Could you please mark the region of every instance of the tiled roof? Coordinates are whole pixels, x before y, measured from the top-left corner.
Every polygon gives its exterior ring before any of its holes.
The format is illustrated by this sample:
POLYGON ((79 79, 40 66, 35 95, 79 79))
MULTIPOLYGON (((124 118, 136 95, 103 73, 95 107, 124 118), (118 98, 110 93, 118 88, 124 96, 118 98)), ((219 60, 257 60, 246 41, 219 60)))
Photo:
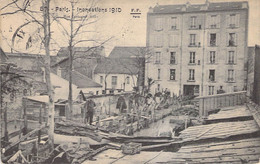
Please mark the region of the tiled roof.
POLYGON ((142 54, 142 49, 143 51, 145 47, 114 47, 114 48, 111 52, 109 56, 109 58, 131 58, 136 56, 140 56, 144 54, 142 54))
MULTIPOLYGON (((88 55, 101 55, 102 52, 104 48, 103 46, 95 48, 93 47, 74 47, 73 50, 74 56, 83 56, 87 54, 88 55)), ((69 55, 69 51, 68 47, 61 47, 57 54, 57 56, 61 56, 65 57, 63 56, 67 57, 69 55)))
MULTIPOLYGON (((72 83, 78 87, 79 88, 94 88, 101 87, 103 86, 99 84, 94 81, 86 76, 76 71, 72 71, 72 83)), ((66 80, 70 80, 69 79, 68 73, 65 77, 66 80)))
POLYGON ((2 62, 6 61, 7 57, 5 53, 0 46, 0 57, 1 61, 0 62, 2 62))
POLYGON ((136 65, 135 58, 103 58, 100 63, 96 67, 94 72, 96 73, 113 74, 136 74, 138 73, 138 69, 136 65))
POLYGON ((208 2, 208 4, 190 4, 172 5, 158 5, 154 7, 152 11, 148 12, 151 13, 173 13, 188 12, 207 11, 214 11, 227 10, 231 10, 248 8, 248 2, 244 1, 240 1, 242 2, 228 2, 212 3, 208 2))
MULTIPOLYGON (((94 57, 98 57, 105 56, 104 51, 103 52, 104 47, 100 46, 102 47, 93 48, 89 47, 74 47, 74 57, 77 58, 86 58, 86 56, 90 58, 94 57)), ((51 66, 53 67, 66 61, 69 59, 68 54, 69 56, 69 52, 68 47, 62 47, 57 54, 60 60, 58 61, 54 64, 51 66)))

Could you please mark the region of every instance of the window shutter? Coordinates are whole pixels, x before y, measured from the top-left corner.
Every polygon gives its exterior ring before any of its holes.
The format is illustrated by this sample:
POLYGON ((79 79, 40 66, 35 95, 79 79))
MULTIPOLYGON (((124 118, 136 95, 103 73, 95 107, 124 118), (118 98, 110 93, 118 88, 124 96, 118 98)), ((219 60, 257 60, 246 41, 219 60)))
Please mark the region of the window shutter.
POLYGON ((209 81, 209 70, 207 68, 206 73, 206 81, 209 81))
POLYGON ((235 33, 235 44, 237 47, 238 43, 238 35, 239 34, 235 33))
POLYGON ((169 30, 171 30, 172 22, 171 16, 170 18, 169 16, 168 22, 168 26, 169 30))
POLYGON ((234 54, 234 63, 237 64, 237 51, 235 51, 234 54))
POLYGON ((163 24, 164 26, 163 18, 160 18, 160 30, 163 30, 163 24))
POLYGON ((236 27, 239 27, 240 19, 240 14, 236 14, 236 20, 235 24, 236 22, 236 27))
POLYGON ((220 15, 217 15, 216 20, 216 24, 217 28, 220 28, 220 15))
POLYGON ((225 59, 226 63, 228 63, 229 53, 229 51, 227 51, 226 54, 226 61, 225 59))
POLYGON ((230 15, 226 15, 226 26, 229 27, 230 25, 230 15))
POLYGON ((178 46, 179 44, 178 45, 179 41, 178 35, 174 35, 174 40, 175 46, 178 46))
POLYGON ((207 64, 208 63, 210 63, 210 51, 208 51, 206 57, 207 64))
POLYGON ((176 17, 176 29, 179 29, 180 24, 180 20, 179 17, 176 17))
POLYGON ((225 72, 226 76, 225 77, 225 81, 228 81, 228 68, 225 72))
POLYGON ((163 35, 159 35, 159 46, 162 47, 163 45, 163 35))
POLYGON ((226 44, 228 47, 229 43, 229 33, 226 33, 226 44))
POLYGON ((233 77, 235 83, 236 80, 236 72, 234 68, 233 77))
POLYGON ((207 46, 210 46, 210 33, 208 33, 207 42, 207 46))
POLYGON ((220 34, 218 32, 216 35, 216 46, 220 46, 220 34))

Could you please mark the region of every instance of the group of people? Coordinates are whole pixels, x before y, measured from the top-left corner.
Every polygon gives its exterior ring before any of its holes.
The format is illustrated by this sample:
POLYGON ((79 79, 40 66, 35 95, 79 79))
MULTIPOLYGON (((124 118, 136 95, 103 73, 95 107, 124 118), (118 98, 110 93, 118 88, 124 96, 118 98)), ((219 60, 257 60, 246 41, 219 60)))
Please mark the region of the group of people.
MULTIPOLYGON (((154 115, 154 111, 159 105, 162 101, 166 101, 170 95, 170 94, 166 89, 165 92, 161 93, 157 92, 154 96, 150 93, 149 93, 145 96, 139 95, 141 94, 135 93, 131 94, 129 98, 128 99, 128 105, 126 102, 126 98, 122 95, 120 95, 117 101, 116 105, 116 109, 118 109, 118 114, 120 115, 126 113, 130 114, 131 113, 136 113, 140 105, 144 108, 140 109, 141 111, 146 112, 152 115, 154 115)), ((94 112, 96 108, 96 105, 93 99, 94 98, 88 98, 84 105, 83 106, 83 110, 85 115, 84 118, 84 123, 87 123, 91 125, 93 122, 94 112)))

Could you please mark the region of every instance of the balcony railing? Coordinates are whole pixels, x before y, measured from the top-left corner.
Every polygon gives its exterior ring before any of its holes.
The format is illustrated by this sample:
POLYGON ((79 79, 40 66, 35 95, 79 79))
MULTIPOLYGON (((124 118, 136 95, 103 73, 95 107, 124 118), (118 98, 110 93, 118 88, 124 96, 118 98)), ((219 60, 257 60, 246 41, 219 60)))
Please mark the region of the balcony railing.
POLYGON ((242 91, 238 92, 228 93, 214 95, 206 96, 202 96, 194 98, 198 100, 199 100, 199 115, 202 117, 206 117, 210 111, 212 111, 225 107, 233 106, 237 105, 241 105, 245 103, 246 101, 246 91, 242 91))

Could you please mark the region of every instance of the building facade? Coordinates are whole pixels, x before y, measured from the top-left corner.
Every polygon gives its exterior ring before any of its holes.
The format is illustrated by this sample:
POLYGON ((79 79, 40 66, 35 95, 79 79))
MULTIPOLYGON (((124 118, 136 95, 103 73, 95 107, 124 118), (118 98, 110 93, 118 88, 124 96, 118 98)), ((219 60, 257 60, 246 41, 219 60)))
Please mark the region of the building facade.
POLYGON ((216 94, 221 87, 226 92, 231 92, 245 89, 246 79, 247 46, 248 28, 248 11, 249 7, 247 2, 234 2, 212 3, 206 1, 206 3, 193 5, 189 3, 181 5, 166 5, 162 6, 158 5, 149 9, 147 16, 147 46, 153 51, 153 56, 150 61, 146 65, 146 79, 151 78, 156 81, 151 87, 152 93, 166 89, 177 95, 211 95, 216 94))

